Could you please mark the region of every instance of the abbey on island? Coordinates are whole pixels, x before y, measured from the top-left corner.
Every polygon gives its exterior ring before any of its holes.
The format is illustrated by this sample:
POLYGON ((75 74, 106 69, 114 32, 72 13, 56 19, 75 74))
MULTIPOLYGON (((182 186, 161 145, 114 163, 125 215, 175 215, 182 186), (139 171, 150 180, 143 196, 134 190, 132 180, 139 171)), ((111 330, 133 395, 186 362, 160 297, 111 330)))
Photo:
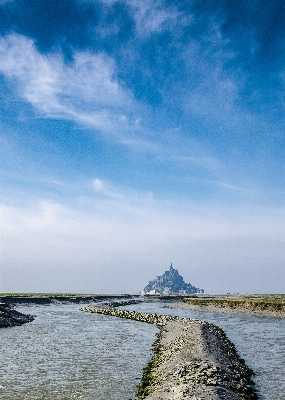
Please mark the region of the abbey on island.
POLYGON ((139 293, 142 295, 164 295, 183 294, 187 294, 204 293, 204 290, 195 287, 189 283, 184 282, 183 277, 179 274, 178 270, 173 268, 172 262, 169 270, 162 275, 157 277, 149 282, 147 286, 139 293))

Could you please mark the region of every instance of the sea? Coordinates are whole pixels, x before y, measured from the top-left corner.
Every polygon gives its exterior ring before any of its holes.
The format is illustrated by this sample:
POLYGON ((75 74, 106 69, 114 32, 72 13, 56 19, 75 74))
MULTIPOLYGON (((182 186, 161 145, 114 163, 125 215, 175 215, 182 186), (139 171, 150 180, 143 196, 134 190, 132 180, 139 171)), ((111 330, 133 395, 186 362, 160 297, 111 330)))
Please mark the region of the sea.
MULTIPOLYGON (((33 322, 20 326, 0 329, 1 350, 0 355, 0 400, 31 400, 35 399, 52 400, 69 400, 74 399, 97 400, 136 400, 137 385, 140 381, 143 369, 151 358, 151 347, 159 330, 154 325, 92 313, 83 312, 79 310, 85 304, 62 304, 18 306, 17 310, 24 313, 38 315, 33 322)), ((244 359, 247 365, 255 371, 254 381, 259 399, 274 400, 285 400, 285 319, 240 315, 234 315, 168 308, 171 303, 160 301, 154 302, 143 302, 125 307, 139 311, 175 315, 208 321, 221 327, 229 338, 235 345, 239 355, 244 359)))

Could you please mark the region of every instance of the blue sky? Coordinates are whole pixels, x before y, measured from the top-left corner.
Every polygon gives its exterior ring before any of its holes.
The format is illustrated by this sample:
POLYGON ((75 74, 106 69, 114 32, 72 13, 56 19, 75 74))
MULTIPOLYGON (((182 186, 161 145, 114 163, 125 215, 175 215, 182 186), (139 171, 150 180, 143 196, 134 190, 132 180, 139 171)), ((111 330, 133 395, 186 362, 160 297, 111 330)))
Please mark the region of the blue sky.
POLYGON ((284 293, 285 275, 285 167, 284 114, 285 64, 285 3, 279 0, 234 1, 100 0, 1 0, 0 8, 1 257, 0 292, 63 292, 100 293, 137 292, 173 263, 186 280, 210 293, 284 293))

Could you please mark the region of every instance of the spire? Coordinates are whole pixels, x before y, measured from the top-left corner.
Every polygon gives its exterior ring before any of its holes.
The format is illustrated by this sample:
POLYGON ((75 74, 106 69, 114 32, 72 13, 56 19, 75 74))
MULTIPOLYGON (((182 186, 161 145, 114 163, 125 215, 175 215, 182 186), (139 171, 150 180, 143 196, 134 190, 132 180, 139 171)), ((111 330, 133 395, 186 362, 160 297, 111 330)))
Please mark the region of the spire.
POLYGON ((170 270, 165 271, 163 275, 155 277, 156 279, 149 281, 148 285, 144 289, 144 293, 148 295, 153 295, 158 294, 162 295, 181 294, 203 293, 203 290, 196 288, 189 283, 185 283, 183 277, 179 274, 178 270, 173 268, 172 261, 170 265, 170 270))

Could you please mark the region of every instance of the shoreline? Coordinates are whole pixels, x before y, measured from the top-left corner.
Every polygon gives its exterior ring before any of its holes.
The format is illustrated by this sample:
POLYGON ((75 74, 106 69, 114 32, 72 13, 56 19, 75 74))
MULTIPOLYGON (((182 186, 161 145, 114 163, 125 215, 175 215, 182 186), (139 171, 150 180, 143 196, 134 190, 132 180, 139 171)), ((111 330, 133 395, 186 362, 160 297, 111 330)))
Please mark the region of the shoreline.
POLYGON ((234 346, 227 338, 223 330, 211 323, 173 316, 152 314, 94 305, 87 305, 81 311, 96 313, 122 318, 126 318, 138 321, 155 324, 160 330, 158 337, 153 346, 153 358, 144 369, 141 382, 138 386, 138 398, 150 400, 176 400, 201 398, 211 400, 225 400, 258 399, 254 389, 254 384, 250 377, 255 373, 249 369, 238 355, 234 346))

